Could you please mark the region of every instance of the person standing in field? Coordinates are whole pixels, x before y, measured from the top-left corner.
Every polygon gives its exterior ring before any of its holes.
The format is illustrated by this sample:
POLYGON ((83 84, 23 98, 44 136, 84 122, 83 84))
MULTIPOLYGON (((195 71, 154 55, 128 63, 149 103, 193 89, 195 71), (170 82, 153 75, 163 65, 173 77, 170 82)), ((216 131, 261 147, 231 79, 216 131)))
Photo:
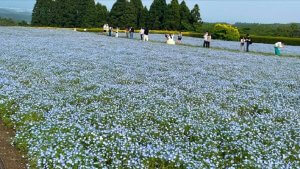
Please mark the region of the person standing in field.
POLYGON ((182 32, 179 32, 178 37, 178 43, 181 44, 182 38, 183 37, 182 32))
POLYGON ((135 31, 133 27, 131 27, 130 30, 130 39, 133 39, 134 37, 134 33, 135 31))
POLYGON ((173 34, 169 34, 168 37, 168 39, 166 43, 171 45, 175 45, 176 44, 174 40, 174 35, 173 34))
POLYGON ((118 38, 119 36, 119 28, 117 26, 116 31, 115 37, 118 38))
POLYGON ((203 47, 207 47, 208 33, 209 32, 206 32, 203 37, 204 40, 203 47))
POLYGON ((252 40, 249 34, 248 33, 245 39, 246 47, 246 52, 249 52, 249 47, 252 43, 252 40))
POLYGON ((112 27, 109 27, 109 32, 108 30, 109 36, 112 36, 112 27))
POLYGON ((277 44, 276 42, 274 46, 275 50, 275 55, 280 56, 281 56, 281 52, 280 48, 283 48, 284 46, 285 45, 281 42, 277 42, 277 44))
POLYGON ((146 31, 142 28, 141 27, 140 34, 141 40, 144 40, 144 31, 146 31))
POLYGON ((105 25, 104 23, 103 28, 104 34, 106 31, 106 23, 105 25))
POLYGON ((129 38, 129 27, 126 27, 125 31, 126 37, 127 38, 129 38))
POLYGON ((241 51, 245 51, 245 38, 243 36, 240 40, 240 49, 241 51))
POLYGON ((208 33, 207 39, 207 43, 206 47, 209 48, 210 48, 210 44, 212 39, 212 37, 210 33, 208 33))
POLYGON ((143 40, 144 41, 149 41, 149 29, 146 27, 144 31, 143 40))

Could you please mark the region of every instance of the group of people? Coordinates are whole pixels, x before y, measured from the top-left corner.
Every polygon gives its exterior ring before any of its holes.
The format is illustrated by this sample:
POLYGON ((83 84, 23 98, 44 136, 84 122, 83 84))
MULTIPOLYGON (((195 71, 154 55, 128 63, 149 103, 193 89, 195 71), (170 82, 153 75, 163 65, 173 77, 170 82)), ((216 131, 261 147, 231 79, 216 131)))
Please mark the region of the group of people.
MULTIPOLYGON (((242 37, 240 40, 240 50, 243 51, 249 52, 249 47, 252 43, 252 40, 250 36, 249 35, 248 33, 246 36, 247 37, 242 37)), ((281 48, 284 48, 284 43, 280 42, 276 42, 274 45, 275 53, 275 55, 280 56, 281 54, 281 48)))
MULTIPOLYGON (((249 48, 252 43, 252 40, 249 34, 245 35, 247 36, 241 38, 240 41, 240 51, 249 52, 249 48)), ((108 35, 109 36, 113 36, 113 32, 115 32, 115 37, 119 37, 119 30, 118 26, 114 31, 113 27, 109 27, 108 23, 103 26, 104 33, 105 31, 108 35)), ((210 48, 211 44, 212 38, 211 34, 208 32, 206 32, 203 37, 204 40, 203 45, 204 48, 210 48)), ((140 39, 143 41, 149 41, 149 30, 146 26, 146 28, 141 28, 140 33, 140 39)), ((284 43, 280 42, 276 42, 274 46, 275 50, 275 55, 280 56, 281 54, 281 48, 284 48, 284 43)), ((132 39, 134 38, 135 29, 132 27, 127 27, 125 31, 126 37, 132 39)), ((166 43, 171 45, 175 45, 176 43, 174 39, 174 34, 165 34, 166 42, 166 43)), ((181 43, 183 36, 182 32, 179 32, 177 42, 179 44, 181 43)))
POLYGON ((208 32, 206 32, 203 37, 204 41, 203 46, 205 48, 210 48, 210 45, 212 38, 211 34, 208 32))
POLYGON ((249 34, 247 34, 246 37, 242 37, 240 40, 240 50, 243 51, 249 52, 249 47, 252 43, 252 40, 249 34))
POLYGON ((127 27, 125 30, 126 37, 132 39, 134 38, 134 33, 135 31, 134 27, 127 27))
MULTIPOLYGON (((175 45, 176 43, 174 39, 175 35, 174 37, 174 34, 165 34, 166 42, 166 43, 171 45, 175 45)), ((180 44, 182 40, 183 36, 182 32, 178 32, 180 33, 177 35, 177 43, 180 44)))
POLYGON ((114 28, 113 27, 109 27, 108 23, 107 25, 106 23, 103 27, 104 34, 105 33, 109 34, 108 35, 108 36, 112 36, 119 37, 119 28, 117 27, 114 31, 114 28), (115 32, 115 35, 112 34, 115 32))

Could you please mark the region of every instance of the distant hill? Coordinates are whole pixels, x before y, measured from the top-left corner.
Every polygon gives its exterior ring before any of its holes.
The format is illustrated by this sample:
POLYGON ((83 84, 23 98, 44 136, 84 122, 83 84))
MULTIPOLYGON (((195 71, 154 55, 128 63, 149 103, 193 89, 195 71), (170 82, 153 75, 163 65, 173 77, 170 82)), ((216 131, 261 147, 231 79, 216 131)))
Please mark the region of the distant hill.
POLYGON ((0 9, 0 17, 3 18, 9 18, 13 20, 19 21, 23 21, 23 20, 27 22, 31 22, 31 14, 32 14, 31 12, 23 11, 19 11, 11 9, 1 8, 0 9))

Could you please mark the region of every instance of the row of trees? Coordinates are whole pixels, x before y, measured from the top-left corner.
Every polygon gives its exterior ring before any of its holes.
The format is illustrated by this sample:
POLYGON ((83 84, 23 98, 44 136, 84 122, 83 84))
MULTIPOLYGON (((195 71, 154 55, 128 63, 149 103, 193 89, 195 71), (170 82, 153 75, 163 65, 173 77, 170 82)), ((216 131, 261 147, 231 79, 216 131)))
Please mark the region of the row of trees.
POLYGON ((37 0, 32 15, 32 25, 37 26, 46 26, 69 27, 98 27, 106 23, 107 23, 115 27, 119 27, 123 28, 128 26, 132 26, 137 28, 142 27, 147 27, 151 29, 183 30, 194 30, 202 24, 202 19, 201 19, 199 6, 196 4, 192 10, 188 8, 184 0, 179 4, 178 0, 172 0, 170 4, 166 4, 166 0, 154 0, 149 10, 143 4, 141 0, 117 0, 109 12, 105 6, 98 3, 96 5, 94 0, 37 0))
POLYGON ((29 24, 25 21, 16 21, 10 18, 1 18, 0 16, 0 26, 29 26, 29 24))

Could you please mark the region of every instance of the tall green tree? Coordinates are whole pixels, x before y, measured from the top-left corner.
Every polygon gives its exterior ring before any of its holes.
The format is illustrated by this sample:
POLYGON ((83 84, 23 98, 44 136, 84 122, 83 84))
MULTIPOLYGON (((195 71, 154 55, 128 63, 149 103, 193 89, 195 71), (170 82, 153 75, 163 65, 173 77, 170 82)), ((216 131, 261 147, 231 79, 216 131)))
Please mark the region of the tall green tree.
POLYGON ((200 13, 200 9, 198 5, 199 4, 195 4, 194 8, 191 10, 191 23, 193 24, 197 23, 196 24, 202 23, 202 19, 200 13))
POLYGON ((52 19, 55 13, 54 9, 54 5, 55 1, 49 0, 37 0, 34 7, 32 14, 32 25, 35 26, 51 26, 53 21, 52 19))
POLYGON ((134 6, 136 18, 136 23, 137 27, 141 27, 143 24, 141 20, 142 14, 144 12, 143 9, 144 11, 143 5, 141 0, 130 0, 130 3, 134 6))
POLYGON ((141 13, 140 20, 140 25, 138 26, 143 27, 145 27, 143 28, 148 27, 149 27, 149 12, 146 6, 145 6, 142 11, 141 13))
POLYGON ((172 0, 170 4, 167 7, 167 9, 165 17, 165 28, 169 30, 178 30, 180 27, 180 6, 178 2, 178 0, 172 0))
POLYGON ((191 14, 190 10, 187 6, 184 0, 183 0, 180 5, 180 29, 183 30, 193 30, 193 26, 190 23, 191 18, 191 14))
POLYGON ((150 29, 164 29, 165 27, 164 20, 165 22, 165 14, 167 9, 167 5, 166 0, 154 0, 150 7, 149 14, 149 25, 150 29))
POLYGON ((93 0, 76 0, 77 2, 78 18, 79 26, 82 27, 91 27, 95 25, 96 21, 96 12, 95 1, 93 0))
POLYGON ((99 3, 97 3, 96 6, 96 25, 97 27, 102 26, 107 23, 109 14, 109 11, 108 11, 106 6, 99 3))
POLYGON ((76 1, 72 0, 56 0, 55 11, 53 18, 54 23, 53 21, 54 26, 67 27, 80 27, 80 26, 78 22, 78 15, 77 5, 76 1))
POLYGON ((114 4, 111 10, 109 17, 109 24, 110 24, 115 27, 119 27, 124 28, 128 26, 135 27, 136 27, 136 13, 132 4, 126 0, 117 0, 114 4))

